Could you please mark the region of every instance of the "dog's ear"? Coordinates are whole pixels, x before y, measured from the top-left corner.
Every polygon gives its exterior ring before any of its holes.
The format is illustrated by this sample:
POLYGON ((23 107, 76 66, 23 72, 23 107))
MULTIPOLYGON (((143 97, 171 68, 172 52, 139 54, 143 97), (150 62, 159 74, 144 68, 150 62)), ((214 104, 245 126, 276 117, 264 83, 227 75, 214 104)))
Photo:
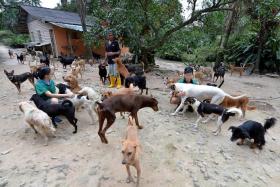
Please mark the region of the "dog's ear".
POLYGON ((233 131, 232 132, 238 128, 234 126, 231 126, 227 129, 229 130, 233 131))

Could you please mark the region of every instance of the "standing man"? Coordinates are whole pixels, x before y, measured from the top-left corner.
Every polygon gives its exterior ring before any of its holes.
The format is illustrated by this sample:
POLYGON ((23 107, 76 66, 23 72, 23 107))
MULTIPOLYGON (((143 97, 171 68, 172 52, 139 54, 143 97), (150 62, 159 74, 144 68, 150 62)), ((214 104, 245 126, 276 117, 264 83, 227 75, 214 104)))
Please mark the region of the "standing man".
POLYGON ((105 45, 105 51, 106 49, 105 57, 108 61, 109 69, 110 83, 109 88, 115 87, 115 83, 117 80, 117 88, 121 88, 121 81, 120 76, 117 70, 117 66, 113 60, 115 58, 119 56, 120 54, 120 49, 119 44, 117 40, 115 40, 113 33, 110 31, 108 34, 108 40, 105 45))

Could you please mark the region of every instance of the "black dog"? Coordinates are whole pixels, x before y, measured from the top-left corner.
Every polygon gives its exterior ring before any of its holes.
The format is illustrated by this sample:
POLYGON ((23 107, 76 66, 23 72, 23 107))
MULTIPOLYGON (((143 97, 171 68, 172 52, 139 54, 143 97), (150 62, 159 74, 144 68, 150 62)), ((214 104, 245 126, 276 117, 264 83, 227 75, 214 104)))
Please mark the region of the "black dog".
POLYGON ((70 100, 65 100, 60 104, 51 104, 44 100, 43 98, 36 94, 35 94, 29 99, 34 102, 38 109, 39 109, 47 113, 52 119, 53 124, 56 128, 57 127, 56 123, 54 119, 56 116, 61 115, 65 116, 69 122, 70 123, 73 125, 75 130, 74 129, 73 133, 77 133, 77 126, 76 124, 78 120, 75 117, 75 108, 70 100))
POLYGON ((66 69, 67 64, 68 65, 71 66, 73 62, 76 58, 77 57, 68 57, 58 56, 59 61, 62 63, 64 69, 66 69))
POLYGON ((125 64, 125 66, 130 74, 130 75, 134 74, 138 76, 142 76, 144 75, 143 66, 140 64, 125 64))
POLYGON ((14 75, 14 70, 10 71, 12 72, 7 72, 5 69, 4 72, 10 81, 15 85, 18 90, 19 93, 21 93, 21 89, 20 87, 21 83, 25 82, 28 79, 33 86, 34 86, 34 79, 33 75, 29 72, 24 73, 19 75, 14 75))
POLYGON ((101 80, 104 85, 105 85, 106 80, 107 78, 107 74, 106 65, 101 64, 98 66, 99 70, 100 82, 101 80))
POLYGON ((221 78, 224 82, 224 77, 226 69, 225 68, 223 64, 219 64, 221 65, 219 66, 215 68, 214 69, 213 83, 214 82, 216 82, 218 79, 219 77, 221 81, 221 78), (215 81, 214 80, 216 76, 216 80, 215 81))
POLYGON ((135 75, 137 76, 133 76, 125 78, 125 87, 128 88, 129 88, 130 84, 133 84, 134 86, 138 86, 141 91, 141 95, 142 95, 144 88, 146 91, 146 96, 148 93, 148 88, 146 86, 146 77, 144 76, 139 76, 135 75))
POLYGON ((23 60, 24 62, 24 57, 22 53, 20 55, 16 54, 18 62, 19 63, 20 63, 24 64, 23 60))
POLYGON ((232 126, 228 129, 232 131, 232 136, 230 140, 233 141, 238 140, 236 139, 241 139, 241 141, 236 144, 238 145, 243 145, 244 141, 246 138, 250 139, 254 139, 254 143, 252 143, 250 147, 253 148, 257 147, 261 150, 263 145, 265 145, 265 138, 264 136, 267 130, 268 129, 274 126, 277 120, 274 118, 269 118, 271 119, 266 119, 264 126, 260 123, 255 121, 249 120, 245 122, 241 125, 237 127, 232 126))
POLYGON ((47 55, 46 54, 44 55, 40 58, 40 63, 44 63, 45 64, 49 67, 50 63, 50 61, 47 55))

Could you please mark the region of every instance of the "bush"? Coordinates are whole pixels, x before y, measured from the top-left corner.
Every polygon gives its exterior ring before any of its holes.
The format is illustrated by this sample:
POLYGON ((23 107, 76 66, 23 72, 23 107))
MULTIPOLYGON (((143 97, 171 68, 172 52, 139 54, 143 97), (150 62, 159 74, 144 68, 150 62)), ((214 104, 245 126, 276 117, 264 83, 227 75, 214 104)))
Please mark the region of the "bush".
POLYGON ((3 30, 1 31, 0 32, 0 42, 4 44, 5 45, 12 47, 24 47, 24 43, 26 43, 30 41, 29 39, 29 35, 25 34, 16 34, 8 30, 3 30))

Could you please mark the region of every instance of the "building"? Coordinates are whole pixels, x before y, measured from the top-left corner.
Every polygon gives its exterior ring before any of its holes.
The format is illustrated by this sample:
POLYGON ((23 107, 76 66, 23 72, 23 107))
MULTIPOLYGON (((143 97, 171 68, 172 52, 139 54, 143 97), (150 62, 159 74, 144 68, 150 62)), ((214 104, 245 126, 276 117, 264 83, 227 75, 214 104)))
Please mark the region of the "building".
MULTIPOLYGON (((27 33, 30 35, 31 41, 30 45, 34 45, 34 46, 54 55, 56 57, 60 55, 84 56, 86 51, 84 43, 82 37, 82 28, 80 18, 78 14, 76 13, 58 10, 40 7, 26 6, 21 6, 19 16, 19 24, 17 30, 21 33, 27 33)), ((105 49, 103 44, 100 48, 92 48, 93 52, 104 57, 105 49)), ((94 23, 87 21, 87 27, 93 27, 94 23)))

